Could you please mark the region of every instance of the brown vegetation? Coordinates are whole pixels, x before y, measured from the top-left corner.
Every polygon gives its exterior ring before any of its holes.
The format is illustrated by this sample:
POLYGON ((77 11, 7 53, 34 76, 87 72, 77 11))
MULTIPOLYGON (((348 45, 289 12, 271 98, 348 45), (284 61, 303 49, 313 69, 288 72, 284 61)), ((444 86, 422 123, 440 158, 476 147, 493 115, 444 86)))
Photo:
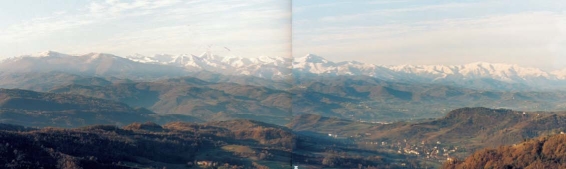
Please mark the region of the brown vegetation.
POLYGON ((232 120, 220 122, 212 122, 201 124, 176 122, 161 126, 151 122, 130 124, 121 128, 110 125, 97 125, 73 129, 51 128, 36 129, 10 125, 0 125, 0 160, 1 168, 62 168, 66 169, 85 168, 187 168, 199 166, 213 168, 279 168, 288 167, 290 161, 295 161, 303 165, 319 168, 326 166, 341 168, 355 168, 359 166, 370 167, 405 168, 392 162, 402 161, 406 158, 402 156, 395 160, 390 159, 375 152, 364 150, 359 150, 333 140, 312 138, 305 135, 297 135, 287 128, 251 120, 232 120))
POLYGON ((511 146, 501 146, 495 149, 486 149, 478 151, 462 161, 455 160, 446 162, 443 167, 447 169, 465 169, 488 168, 502 168, 517 169, 521 168, 528 169, 551 168, 566 168, 566 135, 562 134, 534 139, 518 144, 511 146))

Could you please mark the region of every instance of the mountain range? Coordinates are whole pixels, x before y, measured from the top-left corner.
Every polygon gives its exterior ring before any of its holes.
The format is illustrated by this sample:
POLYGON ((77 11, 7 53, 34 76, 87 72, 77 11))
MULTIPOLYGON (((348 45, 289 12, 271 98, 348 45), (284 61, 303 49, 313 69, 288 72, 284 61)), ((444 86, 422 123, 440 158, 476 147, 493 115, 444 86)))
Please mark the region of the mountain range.
MULTIPOLYGON (((488 147, 512 144, 530 138, 560 133, 565 130, 566 91, 559 90, 566 82, 566 70, 547 71, 510 64, 476 63, 461 65, 405 65, 387 66, 354 62, 333 62, 315 55, 294 58, 266 57, 251 58, 239 57, 222 57, 208 53, 200 55, 171 55, 163 54, 151 56, 136 55, 123 57, 105 53, 93 53, 74 55, 49 51, 44 53, 8 58, 0 62, 0 89, 0 99, 0 156, 8 157, 0 160, 9 168, 77 168, 81 166, 99 166, 93 168, 178 168, 195 167, 198 161, 226 162, 222 167, 267 168, 281 168, 291 161, 307 168, 409 168, 438 167, 448 157, 464 158, 476 150, 488 147)), ((493 153, 472 155, 467 161, 480 159, 493 153)), ((448 161, 446 165, 469 165, 464 161, 448 161)), ((526 148, 537 150, 536 146, 526 148)))
POLYGON ((64 54, 52 51, 48 51, 39 54, 11 57, 0 62, 0 72, 9 73, 20 72, 47 72, 56 71, 82 75, 108 76, 132 79, 159 79, 184 76, 197 72, 206 71, 219 74, 234 76, 251 76, 271 80, 288 80, 313 76, 367 76, 390 81, 414 83, 428 83, 460 86, 469 88, 495 90, 529 90, 552 89, 563 89, 566 82, 566 69, 550 71, 510 64, 480 62, 458 65, 377 65, 353 61, 343 62, 333 62, 322 57, 311 54, 301 57, 292 58, 263 56, 254 58, 232 56, 222 57, 207 52, 200 55, 185 54, 179 55, 160 54, 152 56, 146 56, 138 54, 124 57, 103 53, 91 53, 79 55, 64 54))
POLYGON ((553 90, 541 91, 545 87, 559 84, 564 81, 557 75, 533 68, 523 68, 515 65, 491 64, 484 63, 475 65, 476 71, 472 71, 473 64, 462 66, 443 66, 442 71, 453 73, 443 79, 435 78, 438 74, 425 74, 427 66, 381 66, 355 62, 342 62, 336 63, 314 55, 309 55, 292 60, 272 57, 247 58, 239 57, 221 57, 207 53, 199 56, 191 55, 158 55, 150 57, 139 55, 123 57, 102 53, 92 53, 80 55, 72 55, 50 51, 39 54, 9 58, 0 62, 0 88, 31 90, 39 92, 80 95, 123 103, 134 108, 144 108, 159 114, 181 114, 202 119, 210 119, 223 120, 241 118, 252 119, 280 125, 289 121, 292 114, 310 113, 353 120, 376 121, 391 121, 442 117, 450 110, 465 107, 506 108, 525 111, 550 110, 565 110, 566 92, 553 90), (501 78, 513 79, 519 79, 511 81, 501 78), (545 85, 532 85, 540 83, 545 85))

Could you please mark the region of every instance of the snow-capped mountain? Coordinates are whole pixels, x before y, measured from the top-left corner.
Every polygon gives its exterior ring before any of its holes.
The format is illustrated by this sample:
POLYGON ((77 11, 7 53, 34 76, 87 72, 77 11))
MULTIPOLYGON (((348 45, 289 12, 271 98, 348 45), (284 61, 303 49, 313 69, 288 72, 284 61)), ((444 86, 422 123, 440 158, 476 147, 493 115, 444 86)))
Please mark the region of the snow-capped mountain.
POLYGON ((467 86, 465 87, 480 88, 487 87, 491 89, 499 87, 513 86, 514 87, 523 86, 522 88, 532 87, 536 88, 560 85, 566 84, 566 69, 554 71, 544 71, 538 68, 524 67, 512 64, 478 62, 460 65, 397 65, 389 66, 369 64, 352 61, 348 62, 332 62, 316 55, 308 54, 307 56, 295 58, 293 65, 293 71, 297 74, 326 75, 334 76, 341 75, 361 75, 374 77, 386 80, 407 82, 430 83, 436 83, 467 86))
POLYGON ((557 71, 551 72, 546 72, 536 68, 525 67, 509 64, 491 63, 479 62, 461 65, 403 65, 387 66, 361 63, 353 61, 349 62, 332 62, 316 55, 308 54, 307 56, 295 58, 293 65, 294 71, 305 72, 315 74, 344 75, 364 75, 377 77, 382 76, 387 73, 389 78, 393 78, 406 75, 415 75, 420 77, 433 79, 454 78, 464 78, 468 79, 483 78, 491 78, 507 82, 518 82, 523 81, 529 78, 543 78, 551 80, 564 79, 562 75, 566 74, 566 69, 562 72, 557 71))
POLYGON ((206 53, 200 55, 184 54, 177 55, 163 54, 148 56, 138 54, 123 57, 102 53, 91 53, 79 55, 66 54, 50 51, 37 54, 9 58, 0 62, 0 72, 58 71, 101 76, 121 76, 128 77, 133 76, 138 78, 149 77, 166 77, 185 76, 190 72, 205 71, 227 75, 243 75, 259 77, 274 80, 280 79, 299 78, 309 76, 368 76, 390 81, 418 83, 435 83, 457 85, 475 88, 521 88, 538 88, 552 86, 562 86, 566 84, 566 70, 544 71, 540 69, 508 64, 480 62, 460 65, 397 65, 391 66, 377 65, 353 61, 343 62, 333 62, 322 57, 311 54, 302 57, 290 58, 261 56, 254 58, 235 56, 228 56, 224 57, 206 53))
POLYGON ((127 58, 133 61, 172 66, 181 67, 188 71, 200 71, 204 70, 229 75, 248 75, 271 79, 281 79, 290 77, 291 73, 291 59, 276 57, 261 56, 256 58, 250 58, 235 56, 229 56, 223 57, 211 54, 212 53, 204 53, 198 56, 190 54, 174 55, 155 55, 150 57, 139 55, 127 56, 127 58))
POLYGON ((148 64, 137 62, 121 57, 110 54, 102 53, 92 53, 77 55, 65 54, 52 51, 47 51, 39 54, 31 55, 27 55, 16 57, 11 57, 0 62, 0 72, 7 73, 38 72, 63 72, 75 74, 99 76, 111 76, 131 78, 131 79, 149 77, 157 77, 162 76, 166 77, 177 76, 184 74, 183 69, 175 67, 166 66, 155 64, 148 64))
POLYGON ((559 79, 559 76, 550 72, 546 72, 536 68, 522 67, 517 65, 494 63, 477 62, 468 64, 447 66, 441 65, 412 65, 390 66, 389 69, 399 72, 403 72, 437 79, 448 78, 464 78, 468 79, 485 78, 491 78, 507 82, 521 82, 533 78, 542 78, 552 80, 559 79))
POLYGON ((367 64, 354 61, 346 62, 339 62, 337 63, 329 61, 321 57, 311 54, 302 57, 298 57, 294 59, 293 64, 293 72, 297 74, 325 75, 335 76, 342 75, 361 75, 368 76, 385 79, 389 79, 388 80, 397 78, 399 74, 385 67, 371 64, 367 64))
MULTIPOLYGON (((278 79, 289 77, 291 69, 295 78, 299 78, 305 76, 337 76, 360 75, 373 77, 391 81, 450 84, 476 88, 494 88, 511 86, 514 88, 525 88, 528 86, 534 86, 538 87, 550 84, 556 85, 566 83, 566 70, 548 72, 536 68, 524 67, 511 64, 491 63, 479 62, 461 65, 400 65, 388 66, 363 63, 354 61, 342 62, 333 62, 322 57, 311 54, 308 54, 302 57, 297 57, 292 60, 278 57, 269 57, 249 58, 234 56, 221 57, 205 53, 199 56, 191 55, 180 55, 176 56, 166 55, 171 59, 159 62, 155 61, 150 63, 179 66, 191 71, 204 70, 231 75, 248 75, 272 79, 278 79), (168 61, 172 59, 177 61, 168 61)), ((159 58, 163 55, 157 55, 149 58, 159 58)), ((130 56, 129 59, 136 60, 136 56, 130 56)))

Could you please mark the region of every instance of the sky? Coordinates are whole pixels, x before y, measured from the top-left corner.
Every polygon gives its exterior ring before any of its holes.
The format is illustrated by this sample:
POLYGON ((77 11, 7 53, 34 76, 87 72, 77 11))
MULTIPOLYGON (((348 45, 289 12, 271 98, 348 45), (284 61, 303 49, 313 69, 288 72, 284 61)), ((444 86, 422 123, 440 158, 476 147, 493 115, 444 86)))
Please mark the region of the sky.
POLYGON ((302 56, 309 52, 335 61, 357 60, 362 62, 383 65, 414 64, 463 64, 475 62, 507 63, 544 69, 553 69, 566 68, 566 1, 558 0, 512 0, 505 1, 493 0, 478 1, 386 0, 355 0, 351 1, 327 0, 316 0, 300 1, 293 2, 293 56, 302 56))
POLYGON ((217 55, 228 56, 256 57, 261 56, 300 57, 309 53, 321 56, 333 61, 346 61, 353 60, 381 65, 416 64, 464 64, 474 62, 508 63, 545 69, 566 68, 566 1, 558 0, 486 0, 482 1, 412 0, 181 0, 161 0, 157 1, 143 0, 52 0, 48 1, 26 0, 0 0, 0 58, 38 53, 49 50, 73 54, 82 54, 92 52, 102 52, 123 56, 137 54, 147 55, 160 54, 200 54, 208 50, 217 55))
POLYGON ((138 54, 146 55, 163 54, 192 54, 199 55, 209 50, 214 54, 225 56, 230 55, 248 57, 268 56, 291 57, 291 9, 291 2, 284 0, 160 0, 156 1, 144 0, 51 0, 47 1, 29 0, 0 0, 0 57, 8 57, 29 54, 35 54, 50 50, 70 54, 83 54, 93 52, 108 53, 123 56, 138 54))

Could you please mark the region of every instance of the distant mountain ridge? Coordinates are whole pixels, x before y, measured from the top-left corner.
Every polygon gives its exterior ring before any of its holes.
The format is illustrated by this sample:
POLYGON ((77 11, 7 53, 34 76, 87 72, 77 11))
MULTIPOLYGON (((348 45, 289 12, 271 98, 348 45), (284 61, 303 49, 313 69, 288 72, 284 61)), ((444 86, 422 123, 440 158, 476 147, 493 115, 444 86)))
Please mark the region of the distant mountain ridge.
POLYGON ((80 75, 97 76, 104 76, 119 77, 133 79, 140 79, 162 77, 174 77, 186 74, 183 68, 152 64, 146 64, 138 62, 134 62, 128 59, 110 54, 104 53, 91 53, 80 55, 72 55, 60 53, 52 51, 48 51, 35 55, 26 55, 18 57, 14 57, 8 58, 0 62, 0 72, 5 74, 35 72, 51 72, 56 71, 80 75))
POLYGON ((138 54, 131 56, 126 56, 126 58, 137 62, 162 65, 167 65, 177 67, 182 67, 189 71, 200 71, 204 70, 229 75, 248 75, 271 79, 280 79, 289 78, 291 74, 291 58, 261 56, 256 58, 247 58, 235 56, 231 56, 221 57, 207 52, 198 56, 190 54, 173 55, 165 54, 160 54, 149 57, 138 54))
POLYGON ((61 71, 70 73, 103 76, 118 76, 128 78, 150 78, 186 76, 191 72, 207 71, 226 75, 251 76, 274 80, 298 78, 309 76, 368 76, 389 81, 419 83, 430 83, 454 85, 475 88, 501 90, 562 89, 566 82, 566 69, 561 70, 547 71, 541 69, 510 64, 478 62, 460 65, 399 65, 389 66, 364 63, 354 61, 342 62, 333 62, 322 57, 311 54, 301 57, 292 58, 263 56, 255 58, 233 56, 221 57, 208 52, 200 55, 184 54, 178 55, 160 54, 152 56, 146 56, 139 54, 123 57, 102 53, 92 53, 80 55, 71 55, 50 51, 34 55, 27 55, 9 58, 0 62, 0 72, 61 71))

